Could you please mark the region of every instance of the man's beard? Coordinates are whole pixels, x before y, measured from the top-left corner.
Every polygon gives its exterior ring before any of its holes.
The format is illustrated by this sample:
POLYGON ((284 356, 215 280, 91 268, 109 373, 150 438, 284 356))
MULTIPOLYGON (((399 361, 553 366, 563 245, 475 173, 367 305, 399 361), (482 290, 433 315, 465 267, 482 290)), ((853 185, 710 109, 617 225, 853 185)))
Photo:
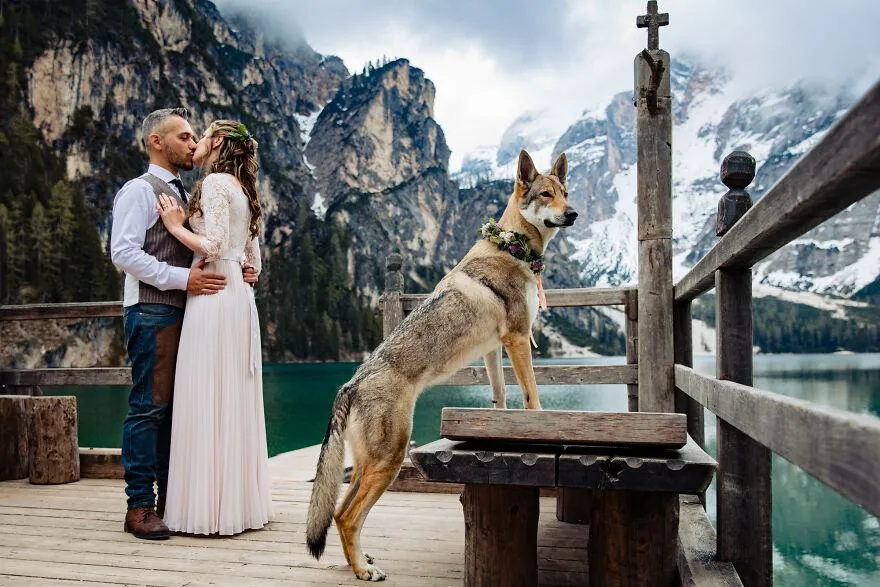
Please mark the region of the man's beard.
POLYGON ((186 170, 193 170, 193 162, 192 157, 178 157, 175 153, 170 150, 170 148, 166 148, 166 157, 171 164, 179 169, 186 170))

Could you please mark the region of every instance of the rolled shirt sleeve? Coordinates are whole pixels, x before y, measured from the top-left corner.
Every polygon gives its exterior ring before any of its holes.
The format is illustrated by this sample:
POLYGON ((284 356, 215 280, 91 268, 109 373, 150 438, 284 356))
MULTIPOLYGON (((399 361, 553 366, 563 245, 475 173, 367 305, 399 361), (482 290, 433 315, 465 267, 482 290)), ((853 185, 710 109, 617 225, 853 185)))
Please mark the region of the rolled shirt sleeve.
POLYGON ((190 268, 176 267, 160 261, 143 250, 147 230, 160 220, 155 208, 155 196, 152 188, 146 181, 135 179, 127 183, 117 194, 114 201, 111 234, 111 260, 117 268, 145 283, 153 286, 160 290, 186 290, 190 268))

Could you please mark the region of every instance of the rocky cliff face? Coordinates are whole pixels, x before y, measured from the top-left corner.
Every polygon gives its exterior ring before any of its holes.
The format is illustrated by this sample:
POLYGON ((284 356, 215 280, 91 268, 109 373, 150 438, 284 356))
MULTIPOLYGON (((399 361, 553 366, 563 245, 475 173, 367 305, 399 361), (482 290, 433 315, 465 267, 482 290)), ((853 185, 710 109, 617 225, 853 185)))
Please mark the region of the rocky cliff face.
POLYGON ((190 110, 197 134, 218 118, 241 118, 261 141, 265 201, 271 245, 280 243, 282 228, 292 221, 291 200, 307 190, 312 179, 303 161, 299 127, 295 115, 325 104, 348 72, 337 57, 324 58, 303 45, 292 50, 267 43, 242 23, 238 29, 224 20, 211 2, 204 0, 132 0, 128 7, 132 17, 125 45, 97 38, 67 38, 63 31, 47 39, 47 48, 36 57, 28 72, 27 102, 42 139, 64 160, 68 180, 90 179, 89 197, 104 220, 115 188, 142 168, 144 157, 140 149, 139 123, 153 108, 183 105, 190 110))
MULTIPOLYGON (((447 233, 445 223, 457 216, 457 185, 448 178, 449 151, 441 128, 433 118, 434 85, 420 70, 401 59, 352 77, 341 86, 332 100, 320 113, 311 132, 306 154, 316 179, 317 189, 326 207, 326 217, 339 219, 351 234, 354 242, 353 275, 360 289, 375 297, 380 291, 385 256, 395 250, 403 253, 411 280, 425 285, 423 268, 447 267, 456 261, 454 255, 460 249, 454 241, 463 236, 447 233)), ((473 244, 473 233, 462 238, 473 244)))
MULTIPOLYGON (((402 59, 369 69, 347 80, 324 109, 317 116, 306 151, 327 217, 339 219, 353 235, 355 246, 353 269, 358 286, 372 295, 378 295, 385 256, 394 250, 403 253, 410 287, 427 290, 470 249, 478 237, 478 228, 491 216, 500 217, 513 190, 513 164, 519 152, 522 133, 509 132, 502 164, 510 167, 511 175, 505 179, 484 182, 462 189, 448 177, 449 150, 439 126, 433 118, 434 87, 423 72, 402 59)), ((563 271, 548 281, 561 286, 581 283, 577 271, 563 271)), ((551 245, 550 258, 561 253, 567 262, 568 243, 560 238, 551 245)), ((524 125, 535 121, 525 116, 524 125)))

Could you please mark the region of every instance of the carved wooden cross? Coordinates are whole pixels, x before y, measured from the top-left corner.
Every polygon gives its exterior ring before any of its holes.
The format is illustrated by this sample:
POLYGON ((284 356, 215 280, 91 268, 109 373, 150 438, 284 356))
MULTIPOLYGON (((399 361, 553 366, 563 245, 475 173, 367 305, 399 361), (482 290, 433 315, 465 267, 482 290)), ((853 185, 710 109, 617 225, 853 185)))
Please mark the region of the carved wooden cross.
POLYGON ((669 13, 658 14, 657 0, 649 0, 647 4, 648 15, 637 16, 637 28, 648 28, 648 50, 659 50, 659 27, 669 25, 669 13))

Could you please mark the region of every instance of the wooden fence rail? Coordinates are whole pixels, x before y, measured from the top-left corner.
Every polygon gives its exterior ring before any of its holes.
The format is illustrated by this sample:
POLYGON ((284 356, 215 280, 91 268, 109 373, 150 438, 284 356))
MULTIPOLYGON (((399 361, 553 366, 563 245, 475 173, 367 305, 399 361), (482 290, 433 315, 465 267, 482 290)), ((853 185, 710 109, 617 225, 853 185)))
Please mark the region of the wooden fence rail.
POLYGON ((715 245, 674 287, 675 300, 692 299, 715 286, 714 272, 720 268, 748 268, 814 227, 880 188, 880 134, 877 122, 880 118, 880 83, 878 83, 840 120, 830 129, 823 139, 798 161, 715 245))
MULTIPOLYGON (((10 387, 91 385, 131 385, 130 369, 125 367, 110 367, 108 368, 56 368, 9 370, 0 370, 0 384, 10 387)), ((638 376, 638 367, 634 365, 541 365, 534 368, 537 383, 541 385, 631 384, 636 384, 638 376)), ((483 366, 471 366, 463 368, 440 385, 490 385, 483 366)), ((510 385, 516 385, 516 380, 512 368, 507 365, 504 369, 505 382, 510 385)))
MULTIPOLYGON (((638 365, 536 365, 534 369, 536 380, 539 385, 575 385, 598 384, 636 384, 638 380, 638 365)), ((441 385, 490 385, 483 366, 478 367, 466 367, 460 370, 441 385)), ((512 385, 517 384, 512 367, 504 366, 505 384, 512 385)))
POLYGON ((11 387, 56 386, 81 385, 85 386, 96 385, 131 385, 130 367, 91 367, 89 368, 56 368, 16 369, 0 370, 0 384, 11 387))
MULTIPOLYGON (((636 294, 636 288, 591 288, 587 289, 549 289, 545 291, 548 307, 579 307, 621 305, 627 304, 627 296, 636 294)), ((427 298, 429 294, 400 294, 404 312, 408 313, 414 310, 427 298)))
POLYGON ((677 388, 756 441, 812 475, 836 491, 862 506, 872 514, 880 516, 880 418, 824 407, 810 402, 699 374, 682 365, 675 365, 675 382, 677 388))
POLYGON ((108 301, 102 302, 33 304, 23 305, 0 305, 0 321, 59 319, 70 319, 108 317, 122 317, 122 301, 108 301))

